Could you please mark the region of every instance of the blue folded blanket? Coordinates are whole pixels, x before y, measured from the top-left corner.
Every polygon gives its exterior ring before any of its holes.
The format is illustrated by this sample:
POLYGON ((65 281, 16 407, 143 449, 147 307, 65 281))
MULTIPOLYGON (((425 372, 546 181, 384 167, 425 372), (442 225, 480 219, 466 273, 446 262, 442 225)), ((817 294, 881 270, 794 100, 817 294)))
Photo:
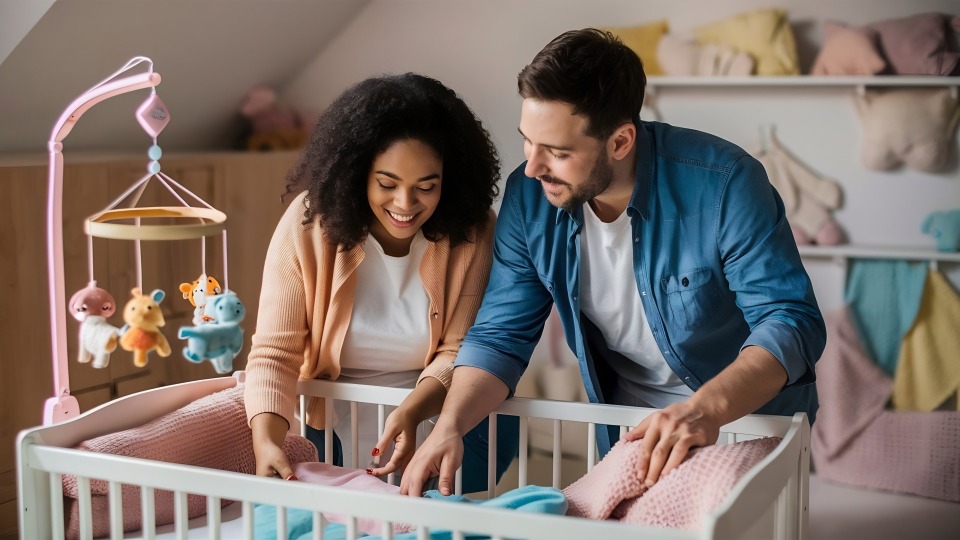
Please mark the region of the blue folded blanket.
MULTIPOLYGON (((473 500, 458 495, 444 496, 435 490, 427 491, 424 496, 433 499, 472 504, 494 508, 502 508, 528 512, 564 515, 567 509, 567 502, 562 492, 554 488, 537 486, 528 486, 510 491, 492 499, 484 500, 473 500)), ((276 531, 276 507, 265 505, 257 505, 254 509, 254 537, 259 540, 277 540, 276 531)), ((312 512, 298 509, 287 509, 287 527, 289 540, 310 540, 312 532, 312 512)), ((331 524, 324 528, 324 540, 346 540, 346 527, 341 524, 331 524)), ((431 530, 430 538, 436 540, 451 540, 452 532, 443 530, 431 530)), ((397 540, 417 539, 416 532, 396 534, 392 537, 397 540)), ((474 535, 466 534, 464 538, 475 539, 489 538, 484 535, 474 535)), ((363 536, 369 540, 375 540, 381 538, 374 536, 363 536)))

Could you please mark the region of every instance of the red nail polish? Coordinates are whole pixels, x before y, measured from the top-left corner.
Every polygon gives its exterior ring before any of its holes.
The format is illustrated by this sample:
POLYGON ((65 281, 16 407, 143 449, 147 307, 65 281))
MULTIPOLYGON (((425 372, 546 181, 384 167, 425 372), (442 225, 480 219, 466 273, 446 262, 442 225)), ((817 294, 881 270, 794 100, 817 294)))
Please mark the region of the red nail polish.
POLYGON ((372 456, 377 456, 381 453, 380 452, 379 448, 375 447, 374 447, 371 453, 372 456))
POLYGON ((373 474, 373 470, 369 468, 368 468, 364 471, 368 474, 373 474))
POLYGON ((285 479, 288 481, 297 481, 299 480, 297 476, 292 474, 290 476, 285 479))

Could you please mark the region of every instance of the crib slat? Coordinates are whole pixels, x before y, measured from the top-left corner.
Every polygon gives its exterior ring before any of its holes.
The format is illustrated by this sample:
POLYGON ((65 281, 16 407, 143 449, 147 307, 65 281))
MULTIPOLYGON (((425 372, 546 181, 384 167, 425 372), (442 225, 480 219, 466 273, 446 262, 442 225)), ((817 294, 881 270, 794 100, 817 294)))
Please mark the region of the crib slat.
POLYGON ((281 506, 276 506, 276 534, 278 539, 287 539, 287 511, 285 507, 281 506))
POLYGON ((300 429, 300 435, 305 438, 307 434, 306 431, 307 424, 306 423, 306 395, 301 394, 299 397, 300 429))
POLYGON ((588 423, 587 459, 587 472, 590 472, 595 464, 596 460, 596 424, 592 423, 588 423))
POLYGON ((495 497, 496 489, 496 459, 497 437, 497 414, 489 414, 488 453, 487 497, 491 498, 495 497))
POLYGON ((519 429, 519 462, 518 485, 521 488, 527 486, 528 476, 528 425, 528 418, 524 416, 520 418, 519 429))
POLYGON ((62 484, 62 475, 58 473, 53 473, 49 475, 50 485, 50 491, 51 531, 53 540, 64 540, 65 535, 64 526, 64 514, 62 484))
POLYGON ((108 482, 108 498, 109 512, 110 530, 111 538, 115 540, 123 539, 123 519, 122 510, 121 483, 114 481, 108 482))
POLYGON ((347 521, 346 526, 346 540, 355 540, 358 538, 357 521, 356 516, 350 516, 347 521))
POLYGON ((352 450, 351 463, 353 468, 359 468, 358 430, 358 405, 355 401, 350 403, 351 427, 352 450))
POLYGON ((180 491, 174 491, 175 523, 176 535, 180 540, 188 540, 189 524, 189 518, 187 506, 187 493, 180 491))
POLYGON ((553 420, 553 439, 552 462, 552 487, 558 490, 561 486, 561 461, 562 453, 561 449, 562 431, 562 422, 559 420, 553 420))
POLYGON ((220 531, 221 521, 221 499, 218 497, 207 497, 207 523, 209 534, 209 540, 220 540, 221 535, 220 531))
POLYGON ((454 531, 453 536, 453 540, 465 540, 465 537, 463 532, 458 530, 459 531, 454 531))
POLYGON ((80 525, 79 531, 81 540, 91 540, 93 536, 92 527, 92 505, 90 489, 90 479, 86 477, 77 476, 78 488, 79 509, 80 525))
POLYGON ((417 530, 417 540, 429 540, 430 536, 429 529, 425 526, 420 526, 417 530))
POLYGON ((392 540, 392 534, 393 528, 391 522, 384 521, 382 524, 381 535, 384 540, 392 540))
POLYGON ((242 501, 242 510, 243 538, 247 540, 252 540, 254 533, 253 504, 249 501, 242 501))
POLYGON ((155 508, 154 489, 146 486, 141 486, 142 529, 144 540, 153 540, 156 536, 155 513, 155 508))
POLYGON ((454 495, 463 495, 462 476, 463 473, 462 466, 457 469, 455 476, 454 495))
POLYGON ((313 524, 313 528, 312 535, 313 540, 323 540, 324 532, 326 525, 326 520, 321 512, 313 512, 312 520, 313 524))
POLYGON ((333 445, 333 416, 334 400, 328 397, 323 399, 325 403, 324 418, 324 463, 330 465, 334 464, 333 445))

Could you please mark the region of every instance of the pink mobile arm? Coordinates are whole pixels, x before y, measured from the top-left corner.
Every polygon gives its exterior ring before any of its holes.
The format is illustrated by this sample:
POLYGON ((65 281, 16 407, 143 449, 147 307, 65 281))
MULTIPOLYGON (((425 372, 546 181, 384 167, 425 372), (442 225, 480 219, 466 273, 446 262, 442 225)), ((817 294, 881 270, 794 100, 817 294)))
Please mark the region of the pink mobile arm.
POLYGON ((45 401, 43 425, 48 425, 75 417, 80 413, 77 399, 70 395, 66 335, 66 306, 63 257, 62 200, 63 164, 62 142, 72 129, 82 114, 96 104, 111 97, 140 89, 158 86, 161 76, 154 72, 148 72, 101 84, 81 95, 69 105, 54 126, 48 145, 50 154, 47 208, 47 243, 48 285, 52 346, 52 362, 55 396, 45 401))

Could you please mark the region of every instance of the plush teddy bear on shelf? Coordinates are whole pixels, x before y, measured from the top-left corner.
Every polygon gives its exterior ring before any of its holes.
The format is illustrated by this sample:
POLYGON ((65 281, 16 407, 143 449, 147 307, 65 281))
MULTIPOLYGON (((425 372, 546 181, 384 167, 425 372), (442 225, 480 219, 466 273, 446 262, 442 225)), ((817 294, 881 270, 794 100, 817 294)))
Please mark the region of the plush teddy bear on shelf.
POLYGON ((248 150, 261 151, 297 149, 305 144, 309 135, 309 127, 305 117, 292 108, 280 102, 274 90, 266 85, 257 85, 249 90, 241 103, 239 111, 248 124, 248 134, 245 138, 244 145, 248 150))
POLYGON ((209 359, 218 374, 225 374, 232 371, 232 361, 243 347, 243 331, 240 325, 245 316, 245 307, 234 292, 227 291, 222 294, 209 298, 204 309, 204 315, 213 321, 209 323, 191 327, 181 327, 178 333, 179 339, 187 339, 187 345, 183 350, 183 356, 192 362, 199 363, 209 359))
POLYGON ((117 349, 121 331, 106 320, 116 312, 116 302, 109 292, 96 286, 96 281, 91 281, 88 286, 75 293, 71 298, 69 304, 70 312, 75 319, 81 322, 80 331, 78 363, 91 363, 92 367, 99 369, 108 367, 111 353, 117 349))

